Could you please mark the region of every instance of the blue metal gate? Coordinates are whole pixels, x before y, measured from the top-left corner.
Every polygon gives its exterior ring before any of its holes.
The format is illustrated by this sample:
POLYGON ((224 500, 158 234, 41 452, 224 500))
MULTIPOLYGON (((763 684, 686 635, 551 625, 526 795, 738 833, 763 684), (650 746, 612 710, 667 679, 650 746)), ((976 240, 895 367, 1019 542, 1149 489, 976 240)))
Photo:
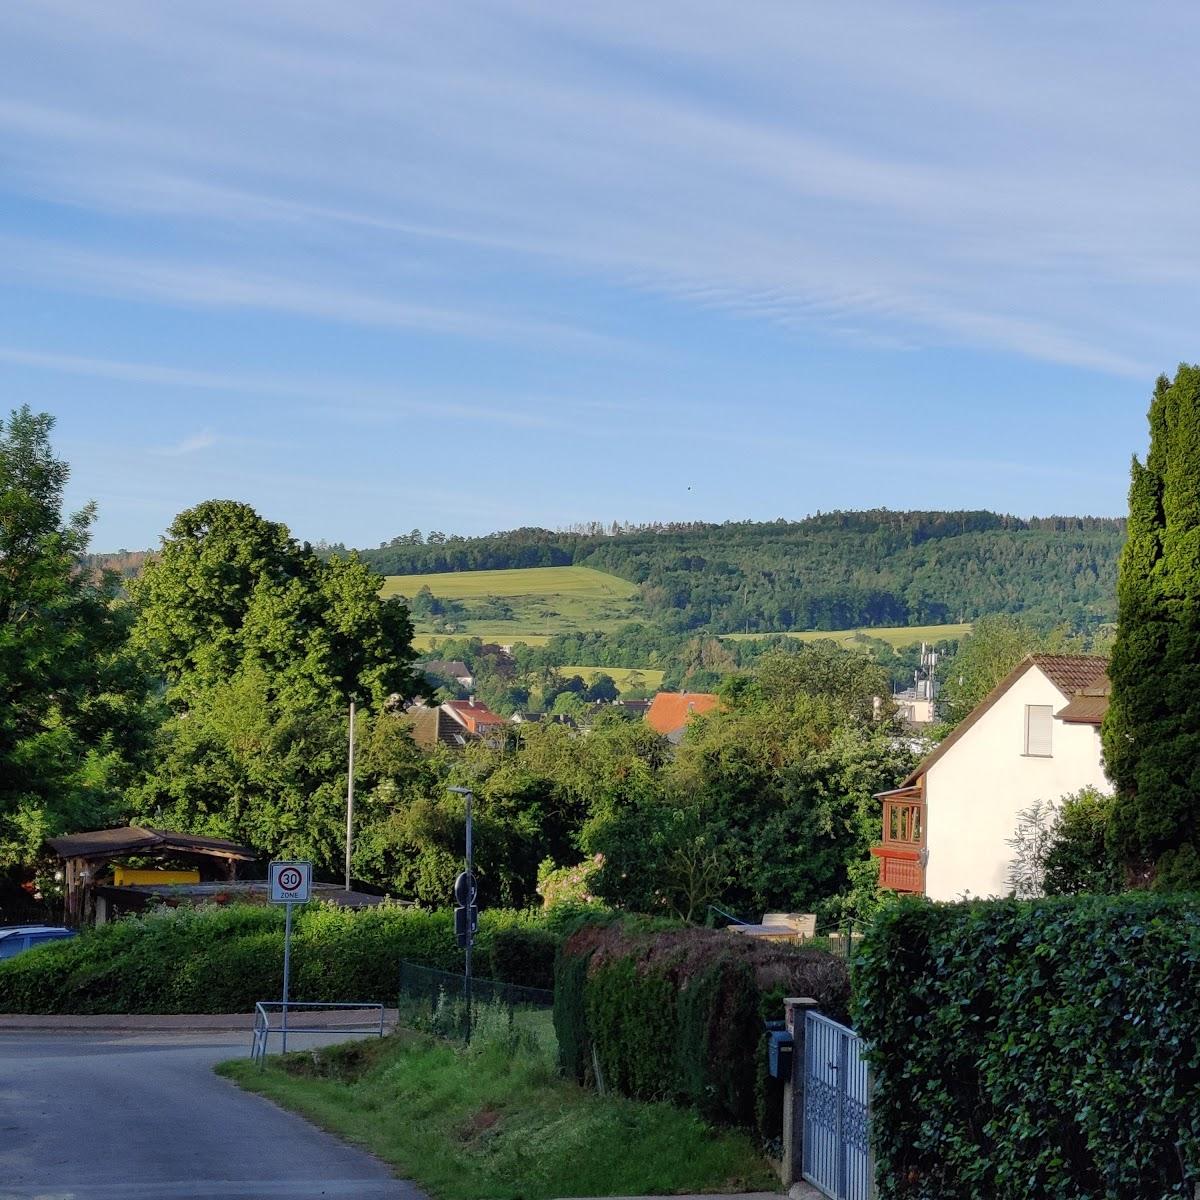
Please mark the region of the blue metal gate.
POLYGON ((873 1164, 869 1142, 869 1084, 867 1067, 861 1056, 862 1042, 854 1031, 814 1012, 805 1013, 804 1050, 804 1094, 803 1177, 833 1200, 870 1200, 874 1195, 873 1164))

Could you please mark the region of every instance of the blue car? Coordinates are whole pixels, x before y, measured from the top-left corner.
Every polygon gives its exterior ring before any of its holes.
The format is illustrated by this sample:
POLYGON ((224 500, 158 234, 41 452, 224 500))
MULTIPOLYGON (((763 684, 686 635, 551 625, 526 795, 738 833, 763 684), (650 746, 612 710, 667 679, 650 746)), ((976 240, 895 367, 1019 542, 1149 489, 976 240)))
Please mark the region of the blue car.
POLYGON ((75 930, 60 926, 24 925, 0 927, 0 960, 7 959, 32 947, 49 942, 75 937, 75 930))

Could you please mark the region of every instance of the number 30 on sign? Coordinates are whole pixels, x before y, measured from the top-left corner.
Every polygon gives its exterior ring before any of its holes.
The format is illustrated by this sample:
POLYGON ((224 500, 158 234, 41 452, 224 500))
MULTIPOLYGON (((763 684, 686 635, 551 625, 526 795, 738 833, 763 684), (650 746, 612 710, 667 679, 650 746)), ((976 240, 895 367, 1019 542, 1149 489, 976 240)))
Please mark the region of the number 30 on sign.
POLYGON ((308 861, 272 861, 269 866, 269 898, 272 903, 301 904, 308 901, 311 893, 312 873, 312 864, 308 861))

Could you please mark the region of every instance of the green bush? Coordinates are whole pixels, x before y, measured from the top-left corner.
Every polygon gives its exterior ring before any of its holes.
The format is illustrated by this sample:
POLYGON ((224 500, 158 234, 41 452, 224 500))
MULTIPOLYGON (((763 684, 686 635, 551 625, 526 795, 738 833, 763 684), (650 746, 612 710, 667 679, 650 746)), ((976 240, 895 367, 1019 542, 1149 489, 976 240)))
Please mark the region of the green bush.
POLYGON ((763 1020, 781 1017, 783 995, 814 995, 831 1016, 844 1017, 850 991, 845 963, 821 951, 756 941, 727 932, 638 919, 611 920, 582 925, 564 941, 556 963, 554 1020, 559 1044, 560 1066, 569 1077, 643 1099, 665 1099, 693 1107, 710 1120, 756 1127, 767 1136, 777 1131, 778 1105, 762 1103, 766 1092, 763 1020))
POLYGON ((514 926, 495 930, 490 938, 487 961, 490 978, 497 981, 550 990, 554 984, 554 961, 560 938, 548 929, 535 926, 514 926))
POLYGON ((874 1076, 873 1125, 881 1200, 1053 1197, 1057 1200, 1146 1200, 1193 1195, 1200 1173, 1200 896, 1131 894, 939 905, 907 900, 877 916, 855 961, 855 1024, 868 1044, 874 1076))
MULTIPOLYGON (((284 913, 279 909, 252 906, 165 909, 84 932, 70 941, 51 943, 0 963, 0 1011, 30 1013, 108 1013, 249 1012, 257 1000, 277 997, 281 991, 284 913)), ((291 996, 294 1000, 396 1002, 400 959, 451 971, 462 970, 462 953, 454 939, 452 914, 386 905, 358 912, 313 903, 294 913, 291 996)), ((486 961, 498 936, 505 946, 500 953, 511 982, 545 987, 546 963, 552 957, 536 914, 487 909, 481 914, 478 946, 486 961)))

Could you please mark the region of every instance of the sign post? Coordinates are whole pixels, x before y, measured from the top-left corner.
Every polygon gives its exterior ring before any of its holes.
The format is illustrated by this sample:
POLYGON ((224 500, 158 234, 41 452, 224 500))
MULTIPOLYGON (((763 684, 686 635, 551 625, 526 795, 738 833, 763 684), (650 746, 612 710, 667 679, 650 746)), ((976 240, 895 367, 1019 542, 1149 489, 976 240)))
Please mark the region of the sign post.
POLYGON ((290 957, 293 905, 307 903, 311 895, 312 865, 310 861, 272 861, 269 865, 269 902, 285 904, 285 936, 282 995, 282 1054, 287 1052, 287 1034, 290 981, 290 957))

